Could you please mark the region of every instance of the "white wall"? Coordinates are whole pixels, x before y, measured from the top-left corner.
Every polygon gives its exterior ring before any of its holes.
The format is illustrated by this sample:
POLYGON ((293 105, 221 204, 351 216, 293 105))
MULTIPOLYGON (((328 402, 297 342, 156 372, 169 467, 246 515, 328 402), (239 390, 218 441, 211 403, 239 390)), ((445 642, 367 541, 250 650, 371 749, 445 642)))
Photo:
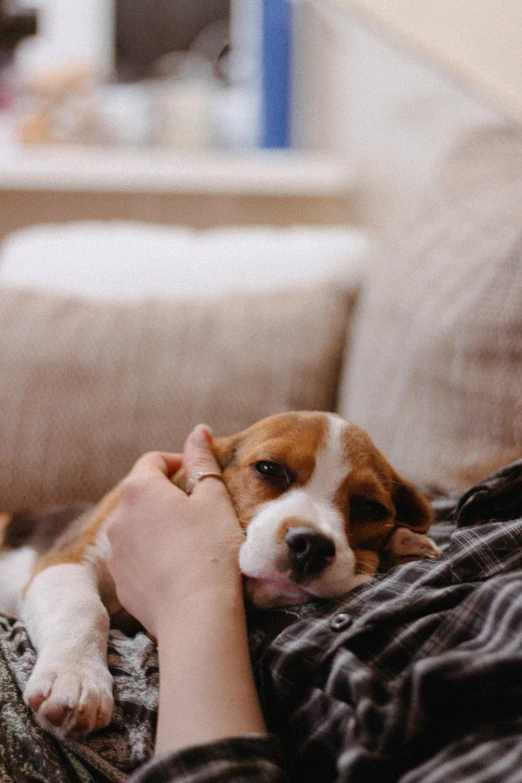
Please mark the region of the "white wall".
POLYGON ((475 85, 485 94, 490 96, 508 109, 513 116, 522 121, 522 70, 520 66, 520 57, 522 49, 522 5, 518 0, 421 0, 336 0, 338 4, 348 5, 362 15, 399 38, 408 42, 409 46, 429 56, 433 61, 442 63, 464 83, 475 85))
POLYGON ((407 52, 334 0, 310 0, 299 6, 298 30, 303 43, 299 53, 299 76, 300 97, 296 124, 300 129, 297 140, 313 147, 333 147, 354 161, 358 172, 359 187, 355 201, 356 216, 364 223, 379 225, 390 219, 405 199, 410 201, 431 179, 455 138, 467 127, 501 120, 501 114, 484 99, 473 94, 435 66, 407 52))

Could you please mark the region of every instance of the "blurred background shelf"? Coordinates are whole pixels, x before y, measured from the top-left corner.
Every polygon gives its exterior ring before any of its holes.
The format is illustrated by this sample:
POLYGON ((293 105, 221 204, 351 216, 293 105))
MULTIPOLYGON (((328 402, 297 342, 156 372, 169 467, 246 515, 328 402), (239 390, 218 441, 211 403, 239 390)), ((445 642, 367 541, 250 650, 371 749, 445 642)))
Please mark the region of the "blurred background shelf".
POLYGON ((243 154, 228 154, 215 151, 202 154, 153 149, 63 148, 58 149, 14 147, 0 153, 0 189, 13 189, 71 191, 103 191, 149 193, 179 193, 318 196, 342 196, 353 184, 353 172, 341 161, 332 155, 310 152, 260 150, 243 154))
POLYGON ((229 154, 213 151, 201 153, 159 150, 91 148, 28 148, 14 146, 0 150, 0 238, 11 231, 33 224, 81 220, 133 220, 204 228, 234 224, 247 225, 344 224, 350 220, 354 187, 354 172, 346 163, 332 155, 316 152, 278 151, 256 151, 246 154, 229 154))

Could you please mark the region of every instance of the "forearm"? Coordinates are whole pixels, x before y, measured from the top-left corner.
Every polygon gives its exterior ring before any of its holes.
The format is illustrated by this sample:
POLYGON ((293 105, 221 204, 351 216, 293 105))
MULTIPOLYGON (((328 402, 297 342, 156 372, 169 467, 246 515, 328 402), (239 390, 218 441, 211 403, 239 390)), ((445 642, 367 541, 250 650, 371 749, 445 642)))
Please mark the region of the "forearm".
POLYGON ((250 662, 245 616, 241 587, 233 583, 226 589, 217 588, 185 600, 182 606, 171 607, 158 632, 160 679, 160 694, 156 754, 236 736, 266 732, 250 662))

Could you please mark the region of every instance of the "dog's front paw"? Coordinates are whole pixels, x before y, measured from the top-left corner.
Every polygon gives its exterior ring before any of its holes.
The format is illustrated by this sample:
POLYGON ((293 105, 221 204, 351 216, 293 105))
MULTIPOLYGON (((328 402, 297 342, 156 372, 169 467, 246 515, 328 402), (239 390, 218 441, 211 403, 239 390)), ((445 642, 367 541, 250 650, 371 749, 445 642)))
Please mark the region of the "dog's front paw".
POLYGON ((390 540, 388 551, 392 564, 398 564, 420 559, 436 559, 440 557, 442 553, 431 539, 424 535, 416 533, 404 527, 398 527, 394 532, 390 540))
POLYGON ((61 665, 57 662, 46 664, 38 660, 24 692, 24 701, 34 710, 37 720, 43 728, 61 736, 82 736, 108 725, 113 712, 112 678, 107 668, 102 661, 74 663, 70 661, 61 665))

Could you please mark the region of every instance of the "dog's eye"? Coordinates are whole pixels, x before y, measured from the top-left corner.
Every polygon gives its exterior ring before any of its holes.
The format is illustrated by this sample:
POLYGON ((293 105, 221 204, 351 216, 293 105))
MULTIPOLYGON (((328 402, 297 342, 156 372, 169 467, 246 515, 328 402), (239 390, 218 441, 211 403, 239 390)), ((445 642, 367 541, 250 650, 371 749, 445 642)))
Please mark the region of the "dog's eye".
POLYGON ((384 519, 390 515, 390 511, 382 504, 374 500, 360 496, 353 496, 350 500, 350 517, 351 521, 379 521, 384 519))
POLYGON ((269 483, 281 490, 287 490, 295 481, 295 475, 287 468, 283 465, 270 461, 263 460, 255 463, 253 467, 260 477, 269 483))

